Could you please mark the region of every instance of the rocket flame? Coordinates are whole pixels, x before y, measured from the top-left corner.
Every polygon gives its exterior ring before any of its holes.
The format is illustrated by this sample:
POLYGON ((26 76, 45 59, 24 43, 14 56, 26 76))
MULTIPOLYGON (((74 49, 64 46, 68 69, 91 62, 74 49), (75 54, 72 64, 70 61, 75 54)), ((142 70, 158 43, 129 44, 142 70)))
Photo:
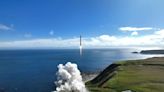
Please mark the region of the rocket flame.
POLYGON ((82 46, 78 47, 80 48, 80 55, 82 55, 82 46))

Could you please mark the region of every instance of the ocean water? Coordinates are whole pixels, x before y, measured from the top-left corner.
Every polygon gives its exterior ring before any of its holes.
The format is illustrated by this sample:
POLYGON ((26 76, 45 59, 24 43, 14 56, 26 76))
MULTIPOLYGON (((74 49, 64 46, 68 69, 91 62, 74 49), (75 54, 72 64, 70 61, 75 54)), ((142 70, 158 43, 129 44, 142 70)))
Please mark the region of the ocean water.
POLYGON ((82 55, 79 54, 79 50, 77 49, 58 49, 54 50, 0 50, 0 92, 50 92, 54 90, 55 88, 54 82, 56 79, 57 64, 64 64, 67 62, 72 62, 78 64, 80 71, 85 72, 94 72, 103 70, 106 67, 110 64, 116 61, 125 60, 138 59, 142 59, 150 57, 159 56, 157 55, 152 55, 134 54, 130 52, 137 51, 134 49, 84 49, 82 55))

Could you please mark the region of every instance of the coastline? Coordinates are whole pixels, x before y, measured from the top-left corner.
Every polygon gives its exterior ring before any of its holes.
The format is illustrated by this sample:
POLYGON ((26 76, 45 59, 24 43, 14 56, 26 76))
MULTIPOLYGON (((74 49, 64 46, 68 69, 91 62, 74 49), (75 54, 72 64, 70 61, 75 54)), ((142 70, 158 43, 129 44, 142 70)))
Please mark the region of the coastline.
POLYGON ((164 54, 164 50, 143 50, 139 53, 144 54, 164 54))
POLYGON ((98 75, 99 75, 100 72, 88 72, 90 73, 86 72, 82 72, 81 74, 82 76, 83 82, 87 82, 93 79, 98 75))
POLYGON ((164 77, 163 79, 164 73, 164 57, 153 57, 151 58, 135 60, 130 60, 117 62, 110 65, 106 68, 98 75, 93 79, 87 82, 86 81, 86 85, 91 92, 120 92, 124 91, 129 90, 136 92, 150 92, 151 90, 154 92, 163 92, 164 90, 164 77), (152 85, 151 87, 152 84, 154 89, 152 89, 152 85))

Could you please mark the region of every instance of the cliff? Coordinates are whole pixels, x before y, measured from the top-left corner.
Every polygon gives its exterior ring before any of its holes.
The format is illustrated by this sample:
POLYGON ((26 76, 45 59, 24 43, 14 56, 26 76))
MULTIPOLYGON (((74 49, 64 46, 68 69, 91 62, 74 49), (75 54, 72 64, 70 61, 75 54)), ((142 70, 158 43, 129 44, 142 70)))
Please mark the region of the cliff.
POLYGON ((164 54, 164 50, 143 50, 139 53, 144 54, 164 54))
POLYGON ((110 65, 96 77, 92 80, 86 83, 86 84, 88 88, 91 92, 121 92, 126 90, 130 90, 133 92, 164 92, 164 57, 153 57, 155 58, 151 58, 140 60, 135 60, 123 61, 115 63, 110 65))

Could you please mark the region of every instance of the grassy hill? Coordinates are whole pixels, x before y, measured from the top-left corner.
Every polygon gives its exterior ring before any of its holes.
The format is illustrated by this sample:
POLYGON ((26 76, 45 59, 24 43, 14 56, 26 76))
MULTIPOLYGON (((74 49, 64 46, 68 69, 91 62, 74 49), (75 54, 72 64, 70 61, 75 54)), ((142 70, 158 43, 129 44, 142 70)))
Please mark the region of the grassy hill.
POLYGON ((121 92, 126 90, 130 90, 133 92, 164 92, 164 57, 153 57, 155 58, 150 58, 142 60, 135 60, 123 61, 112 64, 109 66, 95 78, 92 80, 86 83, 86 84, 88 88, 91 92, 121 92))

